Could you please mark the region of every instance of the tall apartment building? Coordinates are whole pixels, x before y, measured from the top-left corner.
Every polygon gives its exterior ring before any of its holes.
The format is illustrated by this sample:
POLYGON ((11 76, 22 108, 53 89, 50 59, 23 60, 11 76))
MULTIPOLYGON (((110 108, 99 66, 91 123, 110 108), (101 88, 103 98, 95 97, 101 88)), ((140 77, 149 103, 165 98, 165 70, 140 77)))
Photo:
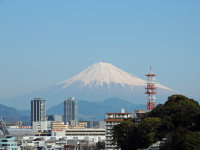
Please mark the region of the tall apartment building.
POLYGON ((69 124, 71 126, 77 126, 78 124, 78 101, 73 98, 75 97, 72 97, 68 98, 68 100, 65 100, 64 103, 64 122, 65 124, 69 124))
POLYGON ((104 120, 106 124, 106 134, 105 149, 108 150, 116 150, 117 145, 112 144, 113 137, 112 134, 112 129, 115 125, 119 124, 124 121, 124 120, 129 118, 133 118, 133 113, 125 113, 124 108, 121 113, 107 113, 106 115, 106 119, 104 119, 104 120))
POLYGON ((41 98, 33 98, 35 99, 31 100, 31 121, 32 127, 34 131, 42 131, 47 130, 46 114, 46 101, 41 98))

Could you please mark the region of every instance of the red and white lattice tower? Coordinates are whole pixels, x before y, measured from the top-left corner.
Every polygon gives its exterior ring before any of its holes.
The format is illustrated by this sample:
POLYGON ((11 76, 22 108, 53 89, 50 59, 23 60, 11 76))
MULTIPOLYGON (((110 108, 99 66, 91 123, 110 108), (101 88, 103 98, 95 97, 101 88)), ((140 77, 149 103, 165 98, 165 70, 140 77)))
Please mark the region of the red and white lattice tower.
POLYGON ((145 94, 147 94, 147 110, 150 111, 155 107, 155 99, 156 99, 155 95, 157 94, 156 90, 157 88, 155 84, 156 84, 156 80, 155 78, 156 74, 152 74, 151 71, 151 65, 150 67, 150 72, 146 75, 147 77, 147 87, 145 88, 146 90, 145 94))

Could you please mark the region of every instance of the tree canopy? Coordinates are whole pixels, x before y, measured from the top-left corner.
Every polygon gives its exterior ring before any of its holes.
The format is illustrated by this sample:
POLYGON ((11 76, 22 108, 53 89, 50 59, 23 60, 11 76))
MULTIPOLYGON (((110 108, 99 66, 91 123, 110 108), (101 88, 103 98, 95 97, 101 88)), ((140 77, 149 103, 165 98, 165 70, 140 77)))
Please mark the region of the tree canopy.
POLYGON ((147 148, 154 143, 160 141, 164 138, 166 138, 165 144, 159 149, 165 149, 178 150, 176 149, 185 150, 189 150, 200 149, 200 107, 197 101, 188 98, 182 95, 171 95, 168 99, 164 105, 160 104, 155 107, 151 112, 147 113, 146 117, 138 124, 133 121, 127 120, 118 125, 114 126, 113 131, 114 142, 123 150, 135 150, 141 148, 147 148))

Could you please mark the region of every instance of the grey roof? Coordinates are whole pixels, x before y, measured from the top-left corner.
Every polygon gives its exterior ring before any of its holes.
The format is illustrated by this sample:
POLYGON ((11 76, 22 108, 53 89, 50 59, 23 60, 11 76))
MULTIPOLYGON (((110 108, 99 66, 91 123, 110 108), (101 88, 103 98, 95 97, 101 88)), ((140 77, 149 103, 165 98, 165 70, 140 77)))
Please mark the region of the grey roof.
POLYGON ((21 136, 29 135, 30 137, 32 135, 33 137, 34 133, 33 129, 22 129, 18 128, 20 129, 8 129, 8 131, 10 135, 21 136))

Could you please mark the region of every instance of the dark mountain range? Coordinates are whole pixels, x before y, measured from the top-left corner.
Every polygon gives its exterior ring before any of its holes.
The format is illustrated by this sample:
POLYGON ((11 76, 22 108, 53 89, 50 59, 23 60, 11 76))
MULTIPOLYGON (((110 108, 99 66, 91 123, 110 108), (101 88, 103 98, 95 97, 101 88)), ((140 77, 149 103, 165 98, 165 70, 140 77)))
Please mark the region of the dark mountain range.
MULTIPOLYGON (((146 109, 146 105, 144 104, 133 104, 119 98, 110 98, 100 102, 93 102, 89 101, 81 100, 78 101, 79 113, 79 120, 104 120, 106 117, 106 113, 117 112, 121 112, 121 109, 124 108, 126 112, 134 112, 134 110, 141 109, 146 109)), ((63 115, 64 108, 64 104, 63 102, 59 104, 55 106, 54 106, 47 110, 47 114, 52 114, 63 115)))
MULTIPOLYGON (((142 110, 146 109, 146 104, 133 104, 129 102, 116 97, 112 98, 106 99, 103 101, 98 102, 94 102, 83 100, 78 100, 79 116, 79 120, 85 120, 89 121, 90 120, 101 121, 105 119, 106 117, 106 113, 119 112, 121 112, 121 109, 124 108, 126 112, 133 112, 134 114, 134 110, 138 110, 138 109, 142 110)), ((7 123, 12 123, 19 120, 25 122, 26 125, 30 125, 30 110, 20 110, 0 104, 0 115, 4 121, 9 122, 7 123)), ((47 110, 47 115, 63 115, 64 109, 64 102, 54 106, 47 110)))
POLYGON ((14 108, 10 107, 0 104, 0 115, 2 119, 8 123, 13 123, 17 121, 23 121, 26 125, 29 124, 30 124, 30 110, 18 110, 14 108))

